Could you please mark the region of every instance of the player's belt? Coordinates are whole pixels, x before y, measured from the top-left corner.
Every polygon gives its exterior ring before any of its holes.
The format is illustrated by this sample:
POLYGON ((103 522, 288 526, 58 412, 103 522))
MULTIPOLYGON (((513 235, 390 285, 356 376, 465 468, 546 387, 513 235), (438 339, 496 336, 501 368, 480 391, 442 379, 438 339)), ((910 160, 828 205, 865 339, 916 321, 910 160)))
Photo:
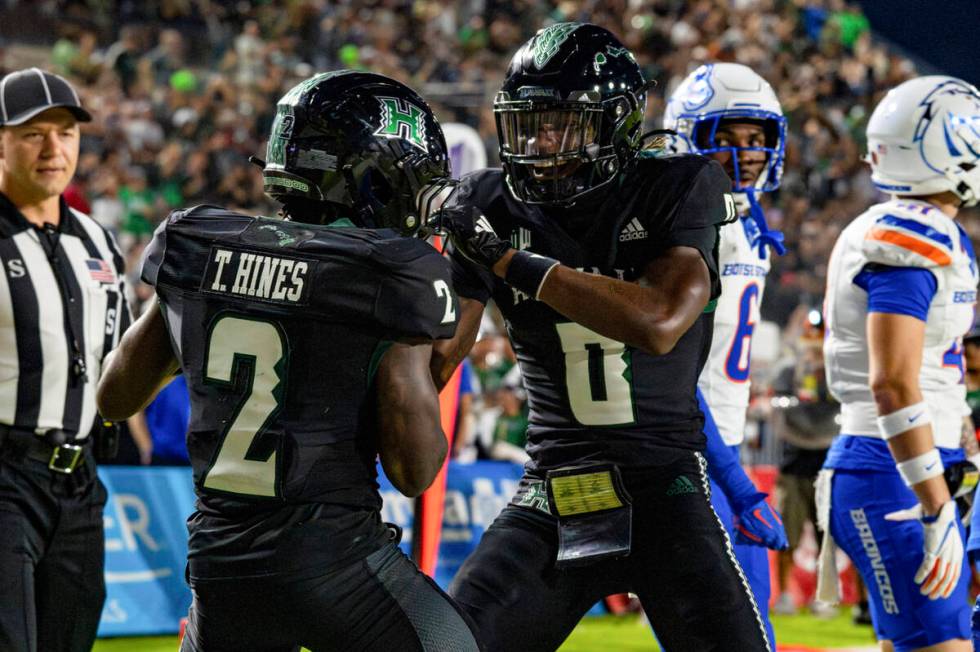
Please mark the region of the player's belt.
POLYGON ((583 467, 565 468, 549 471, 544 481, 535 480, 528 484, 539 483, 537 487, 528 486, 516 503, 536 508, 555 516, 557 520, 559 546, 555 564, 559 567, 588 564, 602 558, 624 556, 630 553, 632 526, 632 507, 630 498, 624 488, 618 467, 610 463, 583 467))

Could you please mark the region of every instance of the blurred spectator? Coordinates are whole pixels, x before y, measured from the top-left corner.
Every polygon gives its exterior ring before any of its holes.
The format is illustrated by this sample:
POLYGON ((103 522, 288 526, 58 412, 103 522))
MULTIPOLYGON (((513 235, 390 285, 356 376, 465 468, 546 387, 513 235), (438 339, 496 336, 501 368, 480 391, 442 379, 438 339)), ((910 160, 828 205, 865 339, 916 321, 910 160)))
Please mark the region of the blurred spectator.
MULTIPOLYGON (((816 529, 815 480, 839 427, 838 422, 839 406, 829 394, 825 377, 822 348, 823 332, 819 310, 811 310, 792 359, 787 360, 778 370, 773 384, 772 413, 773 431, 783 442, 783 453, 777 485, 777 500, 789 543, 788 550, 778 551, 778 578, 781 593, 773 608, 776 613, 796 614, 796 606, 789 588, 794 553, 799 545, 805 523, 809 522, 816 529)), ((814 604, 810 607, 819 615, 824 615, 827 610, 814 604)))
POLYGON ((528 461, 529 457, 524 448, 526 441, 526 432, 528 424, 528 414, 525 400, 526 396, 523 388, 509 384, 504 384, 497 391, 496 401, 500 408, 500 412, 497 418, 493 433, 493 439, 489 452, 489 458, 497 460, 503 460, 523 464, 528 461))
POLYGON ((476 448, 472 446, 476 416, 475 411, 478 406, 482 407, 482 403, 476 398, 480 390, 478 381, 475 377, 470 360, 466 358, 460 365, 460 380, 458 391, 457 418, 450 457, 464 464, 476 460, 476 448))

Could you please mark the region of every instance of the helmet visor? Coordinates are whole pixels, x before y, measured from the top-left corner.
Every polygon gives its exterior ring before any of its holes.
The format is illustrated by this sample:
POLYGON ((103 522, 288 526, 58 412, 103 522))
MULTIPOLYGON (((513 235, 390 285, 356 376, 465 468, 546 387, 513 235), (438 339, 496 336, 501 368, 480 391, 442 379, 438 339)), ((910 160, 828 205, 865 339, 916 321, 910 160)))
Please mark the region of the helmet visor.
POLYGON ((538 160, 545 165, 553 165, 564 159, 582 156, 587 148, 598 147, 601 110, 583 107, 571 109, 548 109, 534 110, 498 109, 497 113, 501 148, 504 153, 518 159, 538 160))

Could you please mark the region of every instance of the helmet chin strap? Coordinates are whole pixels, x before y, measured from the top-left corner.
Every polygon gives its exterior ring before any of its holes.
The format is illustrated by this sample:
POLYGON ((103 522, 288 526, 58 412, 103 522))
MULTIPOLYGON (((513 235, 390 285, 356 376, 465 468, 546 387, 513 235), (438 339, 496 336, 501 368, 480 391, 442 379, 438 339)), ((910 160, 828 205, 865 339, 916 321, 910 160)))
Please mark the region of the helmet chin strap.
POLYGON ((748 203, 748 216, 755 222, 760 233, 758 243, 760 258, 765 259, 767 255, 767 245, 771 247, 777 255, 783 255, 786 251, 784 240, 784 235, 781 231, 770 230, 765 219, 764 212, 756 197, 756 190, 753 188, 744 190, 739 193, 744 195, 748 203))

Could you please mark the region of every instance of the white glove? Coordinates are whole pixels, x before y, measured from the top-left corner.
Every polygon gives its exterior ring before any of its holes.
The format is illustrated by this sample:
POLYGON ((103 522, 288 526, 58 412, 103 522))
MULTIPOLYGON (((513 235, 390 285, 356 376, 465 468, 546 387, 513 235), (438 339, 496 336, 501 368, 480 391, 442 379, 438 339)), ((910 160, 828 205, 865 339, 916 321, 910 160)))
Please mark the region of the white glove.
POLYGON ((955 501, 951 500, 944 504, 935 517, 924 517, 921 505, 887 514, 885 519, 896 521, 919 519, 923 524, 924 532, 924 558, 914 578, 915 583, 921 584, 920 592, 931 599, 948 598, 957 584, 962 570, 964 554, 964 545, 958 529, 958 519, 955 501))

